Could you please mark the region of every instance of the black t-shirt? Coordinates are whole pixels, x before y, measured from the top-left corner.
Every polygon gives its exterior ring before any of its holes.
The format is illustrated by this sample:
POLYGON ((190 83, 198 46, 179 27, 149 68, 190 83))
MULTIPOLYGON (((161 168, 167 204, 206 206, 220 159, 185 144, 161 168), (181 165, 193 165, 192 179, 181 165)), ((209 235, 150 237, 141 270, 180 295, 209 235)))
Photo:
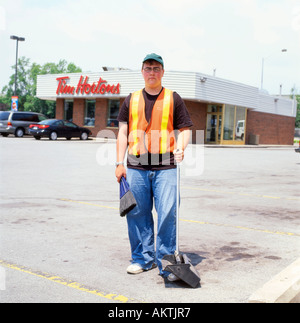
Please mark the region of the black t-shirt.
MULTIPOLYGON (((158 170, 174 168, 174 156, 172 152, 171 153, 161 154, 155 154, 147 153, 139 156, 127 155, 127 167, 129 168, 149 170, 158 170)), ((193 124, 190 117, 184 102, 178 93, 173 92, 174 106, 173 120, 173 124, 174 130, 178 130, 184 128, 191 127, 193 124)), ((144 88, 142 92, 144 97, 145 103, 145 116, 148 123, 149 123, 151 118, 153 107, 160 93, 157 95, 149 95, 144 88)), ((129 120, 129 109, 131 97, 131 93, 125 100, 120 110, 118 118, 118 122, 123 122, 128 124, 129 120)))

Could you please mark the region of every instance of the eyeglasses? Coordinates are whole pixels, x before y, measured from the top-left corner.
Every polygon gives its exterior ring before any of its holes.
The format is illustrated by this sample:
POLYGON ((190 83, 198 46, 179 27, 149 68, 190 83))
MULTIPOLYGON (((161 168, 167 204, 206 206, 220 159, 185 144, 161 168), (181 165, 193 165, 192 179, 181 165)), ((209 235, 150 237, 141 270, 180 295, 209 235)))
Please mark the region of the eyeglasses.
POLYGON ((156 67, 150 68, 152 67, 145 67, 143 70, 147 73, 149 73, 153 71, 154 73, 158 73, 161 72, 162 69, 160 67, 156 67))

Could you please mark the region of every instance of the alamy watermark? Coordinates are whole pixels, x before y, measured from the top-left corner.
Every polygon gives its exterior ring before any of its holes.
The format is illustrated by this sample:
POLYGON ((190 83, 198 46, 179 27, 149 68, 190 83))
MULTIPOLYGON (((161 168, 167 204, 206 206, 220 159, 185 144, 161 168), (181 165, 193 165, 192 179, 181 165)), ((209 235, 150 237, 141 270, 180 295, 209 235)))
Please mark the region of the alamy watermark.
MULTIPOLYGON (((204 130, 197 130, 194 134, 194 138, 191 131, 189 144, 187 148, 184 153, 184 160, 181 169, 182 173, 186 176, 198 176, 202 174, 204 170, 204 130)), ((98 132, 96 139, 101 144, 97 150, 96 155, 96 160, 99 166, 115 165, 116 159, 116 134, 112 130, 106 129, 98 132)), ((142 156, 132 157, 131 161, 145 165, 148 163, 152 165, 157 165, 159 161, 157 156, 153 155, 150 161, 147 159, 142 159, 142 156)), ((168 161, 168 156, 169 152, 164 155, 165 160, 168 161)), ((126 164, 127 155, 124 161, 126 164)), ((164 166, 168 163, 163 162, 164 166)))

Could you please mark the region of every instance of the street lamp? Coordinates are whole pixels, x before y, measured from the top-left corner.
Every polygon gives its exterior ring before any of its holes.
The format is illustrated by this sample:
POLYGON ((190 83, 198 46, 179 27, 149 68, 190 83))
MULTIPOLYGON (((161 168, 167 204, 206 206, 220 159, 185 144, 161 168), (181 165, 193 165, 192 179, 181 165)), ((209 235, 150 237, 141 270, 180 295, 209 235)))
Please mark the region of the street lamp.
POLYGON ((15 75, 15 84, 14 95, 16 96, 17 80, 17 72, 18 56, 18 42, 21 41, 25 41, 25 38, 12 35, 11 37, 10 35, 10 39, 15 40, 16 40, 16 58, 15 75))
MULTIPOLYGON (((269 57, 273 55, 269 55, 268 57, 264 58, 262 58, 262 65, 261 80, 261 90, 263 89, 263 85, 264 69, 264 63, 265 59, 269 58, 269 57)), ((287 52, 287 49, 282 49, 281 52, 287 52)))

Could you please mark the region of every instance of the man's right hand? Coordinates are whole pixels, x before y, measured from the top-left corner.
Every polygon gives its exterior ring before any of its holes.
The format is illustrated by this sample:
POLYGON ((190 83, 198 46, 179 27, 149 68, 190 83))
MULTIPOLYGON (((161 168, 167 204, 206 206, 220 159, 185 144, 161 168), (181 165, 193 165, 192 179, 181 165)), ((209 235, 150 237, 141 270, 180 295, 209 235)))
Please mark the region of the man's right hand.
POLYGON ((124 165, 121 164, 117 166, 115 172, 115 174, 117 178, 118 183, 120 183, 121 177, 123 176, 126 180, 126 170, 124 166, 124 165))

